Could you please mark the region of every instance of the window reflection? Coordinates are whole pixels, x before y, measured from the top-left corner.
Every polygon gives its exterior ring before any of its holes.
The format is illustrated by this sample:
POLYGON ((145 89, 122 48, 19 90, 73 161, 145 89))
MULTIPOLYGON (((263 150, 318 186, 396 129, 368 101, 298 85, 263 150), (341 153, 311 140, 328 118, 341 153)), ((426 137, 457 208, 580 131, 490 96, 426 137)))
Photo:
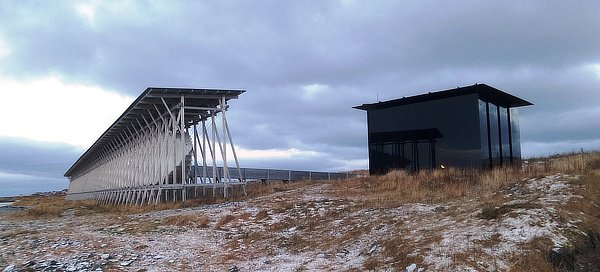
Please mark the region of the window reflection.
POLYGON ((511 139, 512 145, 511 143, 512 152, 511 156, 512 160, 512 163, 520 163, 521 158, 520 139, 520 135, 519 130, 520 132, 519 123, 519 118, 518 109, 516 108, 510 108, 510 117, 511 135, 511 139))
POLYGON ((510 152, 511 154, 510 145, 509 120, 507 108, 503 107, 498 107, 500 115, 500 136, 501 156, 501 160, 503 164, 510 163, 510 152))
POLYGON ((479 100, 479 117, 481 149, 482 161, 483 168, 490 168, 490 152, 489 148, 490 148, 489 144, 490 138, 489 140, 488 121, 488 117, 487 102, 479 100))
POLYGON ((490 140, 489 144, 490 146, 491 157, 492 165, 495 166, 500 165, 500 140, 498 118, 498 107, 492 103, 488 103, 488 117, 490 140))
POLYGON ((436 167, 435 145, 436 140, 443 137, 438 129, 433 128, 431 129, 413 130, 395 131, 391 132, 371 133, 369 136, 371 169, 377 169, 374 174, 383 174, 387 172, 391 169, 403 169, 411 171, 415 171, 425 169, 431 169, 436 167))

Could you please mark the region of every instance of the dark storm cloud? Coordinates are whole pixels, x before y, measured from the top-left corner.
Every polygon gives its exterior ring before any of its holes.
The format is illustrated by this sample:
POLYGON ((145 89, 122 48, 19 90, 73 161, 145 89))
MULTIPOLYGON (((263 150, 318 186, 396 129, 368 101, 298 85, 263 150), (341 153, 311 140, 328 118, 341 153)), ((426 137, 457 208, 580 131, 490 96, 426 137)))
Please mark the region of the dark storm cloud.
POLYGON ((261 4, 235 3, 180 2, 161 5, 142 4, 98 6, 92 22, 87 22, 77 11, 73 2, 36 3, 34 7, 12 3, 3 5, 3 25, 11 24, 11 28, 3 28, 4 38, 12 48, 10 65, 14 73, 37 73, 58 72, 69 77, 91 78, 99 84, 112 84, 119 89, 135 94, 150 81, 157 84, 196 84, 201 81, 208 85, 225 83, 275 86, 310 83, 317 81, 336 85, 365 83, 372 84, 382 78, 401 78, 406 75, 454 69, 514 69, 522 67, 568 67, 599 58, 600 34, 591 30, 599 26, 595 12, 600 4, 581 4, 541 2, 534 4, 524 4, 518 1, 497 3, 461 2, 451 7, 435 8, 434 4, 390 3, 344 3, 335 1, 320 1, 316 3, 294 3, 265 2, 261 4))
POLYGON ((7 173, 40 176, 44 174, 56 177, 61 177, 66 171, 63 166, 73 163, 84 150, 78 147, 62 143, 40 142, 20 138, 8 137, 0 137, 0 150, 2 150, 0 157, 0 171, 7 173), (31 168, 23 170, 22 165, 31 165, 31 168))
POLYGON ((316 152, 317 157, 253 160, 248 160, 249 164, 296 169, 336 169, 367 158, 365 113, 351 108, 357 105, 479 83, 485 83, 530 101, 536 106, 521 108, 521 129, 524 155, 536 155, 545 145, 560 149, 560 143, 572 140, 579 144, 597 142, 600 98, 600 16, 600 1, 505 1, 499 2, 459 1, 450 3, 439 1, 292 1, 231 2, 227 1, 156 1, 100 2, 89 4, 94 15, 82 13, 80 2, 62 1, 43 2, 3 1, 0 5, 0 44, 8 49, 8 53, 0 57, 0 72, 2 76, 24 79, 47 76, 59 76, 63 81, 97 86, 136 97, 148 86, 236 88, 249 90, 234 102, 228 115, 235 143, 244 149, 296 149, 316 152))
POLYGON ((22 194, 28 194, 36 191, 53 190, 61 190, 67 188, 68 184, 68 180, 62 176, 71 164, 85 151, 78 147, 61 143, 40 142, 18 138, 8 137, 0 137, 0 196, 6 196, 22 194))

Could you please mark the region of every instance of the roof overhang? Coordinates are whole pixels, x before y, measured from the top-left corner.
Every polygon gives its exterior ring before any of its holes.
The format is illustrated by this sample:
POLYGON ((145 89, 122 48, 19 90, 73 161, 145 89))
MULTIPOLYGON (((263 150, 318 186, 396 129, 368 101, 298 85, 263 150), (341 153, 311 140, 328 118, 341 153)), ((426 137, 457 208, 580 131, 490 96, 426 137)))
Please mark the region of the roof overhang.
POLYGON ((369 104, 365 104, 353 107, 353 108, 363 110, 374 110, 398 106, 423 102, 458 96, 473 94, 478 94, 480 99, 508 108, 534 105, 527 101, 492 87, 485 84, 475 84, 475 85, 442 91, 435 92, 414 96, 392 100, 369 104))

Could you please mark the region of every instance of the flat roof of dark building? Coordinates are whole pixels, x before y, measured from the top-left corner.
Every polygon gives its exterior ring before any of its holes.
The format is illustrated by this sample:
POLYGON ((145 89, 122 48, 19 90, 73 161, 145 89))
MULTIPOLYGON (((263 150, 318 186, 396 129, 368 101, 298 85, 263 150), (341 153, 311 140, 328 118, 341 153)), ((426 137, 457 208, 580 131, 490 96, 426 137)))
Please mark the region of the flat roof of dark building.
POLYGON ((486 101, 492 102, 507 108, 514 107, 528 106, 533 104, 527 101, 492 87, 485 84, 477 84, 470 86, 460 87, 453 89, 435 92, 392 100, 362 105, 353 107, 354 108, 362 110, 373 110, 423 102, 458 96, 473 94, 479 94, 480 98, 486 101))

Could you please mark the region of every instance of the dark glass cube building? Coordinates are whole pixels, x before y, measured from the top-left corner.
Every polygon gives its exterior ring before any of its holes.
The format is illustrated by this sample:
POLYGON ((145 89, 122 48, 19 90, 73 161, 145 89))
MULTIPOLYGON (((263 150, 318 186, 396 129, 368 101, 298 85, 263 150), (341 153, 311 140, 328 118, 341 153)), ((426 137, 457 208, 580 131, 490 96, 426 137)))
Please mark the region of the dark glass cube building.
POLYGON ((405 169, 409 171, 446 167, 479 168, 487 169, 503 165, 520 164, 521 157, 518 112, 517 107, 532 105, 534 104, 484 84, 475 85, 371 104, 364 104, 353 108, 367 111, 370 174, 384 174, 393 169, 405 169))

